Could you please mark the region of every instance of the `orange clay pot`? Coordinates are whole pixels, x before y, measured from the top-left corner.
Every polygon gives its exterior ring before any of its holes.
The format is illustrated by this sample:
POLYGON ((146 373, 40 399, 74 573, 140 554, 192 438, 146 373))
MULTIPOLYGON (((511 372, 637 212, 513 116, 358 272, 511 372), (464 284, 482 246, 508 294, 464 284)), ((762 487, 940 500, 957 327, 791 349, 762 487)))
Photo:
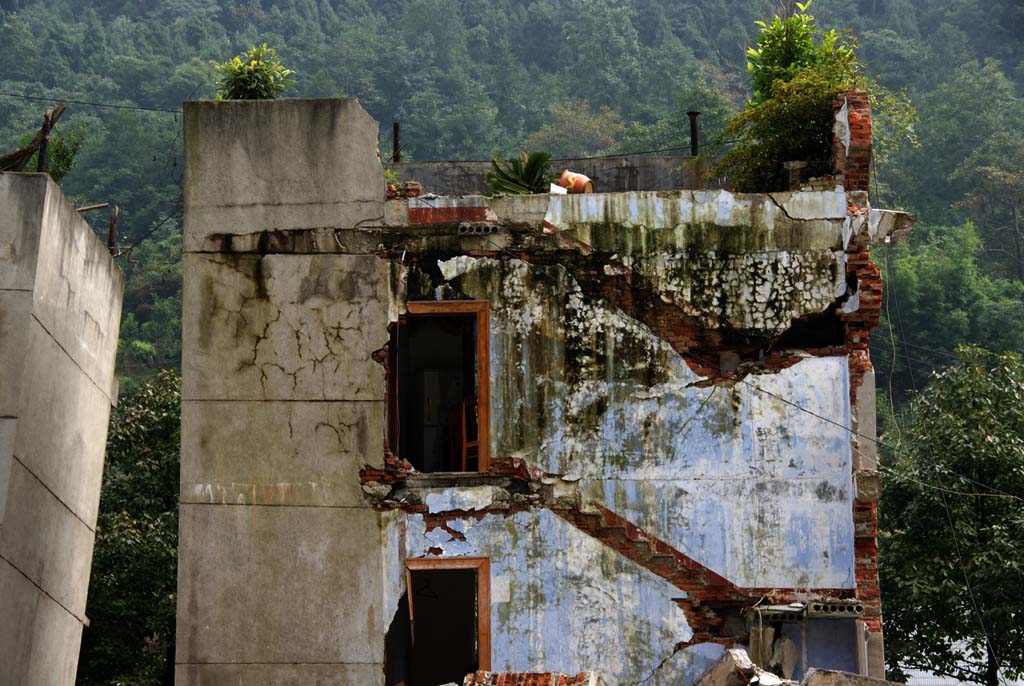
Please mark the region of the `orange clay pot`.
POLYGON ((573 172, 567 169, 563 171, 559 181, 559 185, 567 189, 569 193, 573 194, 584 193, 593 193, 593 184, 590 178, 582 174, 573 172))

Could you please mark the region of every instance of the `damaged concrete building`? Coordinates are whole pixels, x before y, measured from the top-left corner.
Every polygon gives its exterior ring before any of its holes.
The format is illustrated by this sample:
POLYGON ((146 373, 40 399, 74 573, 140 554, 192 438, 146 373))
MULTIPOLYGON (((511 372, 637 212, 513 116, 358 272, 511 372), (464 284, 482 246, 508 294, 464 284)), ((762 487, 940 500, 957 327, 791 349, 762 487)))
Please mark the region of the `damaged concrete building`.
POLYGON ((874 384, 867 339, 879 316, 881 282, 868 246, 906 233, 909 217, 869 208, 870 112, 863 94, 850 93, 836 107, 835 175, 792 192, 752 195, 700 189, 503 197, 430 195, 386 200, 375 123, 353 99, 186 103, 183 380, 177 683, 183 685, 331 683, 434 686, 480 671, 473 683, 587 683, 673 685, 690 683, 729 646, 747 645, 756 660, 798 678, 812 667, 883 675, 881 612, 877 578, 874 384))

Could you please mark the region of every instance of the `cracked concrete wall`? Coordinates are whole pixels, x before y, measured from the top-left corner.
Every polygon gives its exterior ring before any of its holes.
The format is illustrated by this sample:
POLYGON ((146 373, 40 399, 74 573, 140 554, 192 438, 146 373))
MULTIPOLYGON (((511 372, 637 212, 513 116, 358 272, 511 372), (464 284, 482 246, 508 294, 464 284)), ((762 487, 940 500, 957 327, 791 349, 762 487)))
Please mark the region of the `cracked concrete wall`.
POLYGON ((53 182, 43 174, 0 174, 0 291, 0 618, 0 657, 5 683, 46 686, 74 684, 86 604, 110 407, 117 397, 114 373, 124 278, 106 249, 53 182))
POLYGON ((353 99, 326 101, 185 103, 185 138, 182 441, 176 683, 191 686, 312 683, 377 684, 382 682, 383 637, 395 609, 385 605, 383 515, 367 506, 359 491, 358 468, 382 457, 385 371, 370 355, 386 344, 392 310, 389 265, 371 254, 320 254, 316 241, 283 255, 265 242, 274 231, 295 228, 349 228, 383 215, 384 175, 375 154, 376 124, 353 99), (246 238, 253 238, 255 253, 241 254, 233 240, 244 248, 246 238))
POLYGON ((835 299, 845 294, 845 258, 841 229, 847 217, 845 193, 838 191, 739 195, 724 191, 706 191, 552 196, 544 222, 608 258, 609 265, 643 277, 660 296, 697 315, 704 326, 778 334, 790 326, 794 318, 824 311, 835 299))
MULTIPOLYGON (((801 357, 788 367, 722 385, 706 387, 687 359, 647 323, 582 287, 580 262, 544 259, 541 245, 527 258, 459 255, 410 265, 405 285, 408 299, 481 299, 491 304, 492 455, 517 457, 577 484, 584 499, 596 501, 742 587, 855 589, 852 465, 850 380, 846 354, 801 357), (788 403, 794 403, 829 420, 816 420, 788 403)), ((638 285, 711 330, 729 329, 758 337, 780 335, 800 318, 821 314, 848 296, 844 247, 851 235, 842 191, 741 197, 724 192, 551 197, 544 221, 561 245, 579 245, 602 271, 597 278, 639 295, 638 285)), ((494 570, 503 569, 522 580, 515 600, 491 609, 495 670, 597 669, 614 682, 687 683, 699 674, 704 646, 674 655, 668 643, 686 640, 692 632, 674 604, 664 602, 667 583, 571 527, 540 513, 460 520, 462 540, 437 527, 426 531, 419 515, 409 516, 408 555, 488 555, 494 570), (596 590, 620 573, 631 591, 606 597, 587 628, 577 628, 571 618, 592 616, 596 590), (594 545, 627 569, 615 570, 587 553, 594 545), (623 620, 638 634, 611 643, 599 637, 620 634, 623 620), (549 579, 562 592, 547 590, 537 579, 549 579)), ((444 494, 429 494, 424 503, 430 512, 481 510, 488 498, 481 491, 470 504, 444 494)))
POLYGON ((700 378, 680 355, 643 324, 603 304, 589 301, 560 266, 540 267, 514 260, 507 262, 486 258, 459 258, 461 269, 448 271, 450 288, 464 296, 491 301, 492 454, 524 458, 544 471, 581 481, 581 491, 742 587, 854 588, 850 433, 849 380, 846 357, 808 357, 783 370, 727 386, 695 387, 700 378), (817 421, 786 403, 797 404, 838 424, 817 421))

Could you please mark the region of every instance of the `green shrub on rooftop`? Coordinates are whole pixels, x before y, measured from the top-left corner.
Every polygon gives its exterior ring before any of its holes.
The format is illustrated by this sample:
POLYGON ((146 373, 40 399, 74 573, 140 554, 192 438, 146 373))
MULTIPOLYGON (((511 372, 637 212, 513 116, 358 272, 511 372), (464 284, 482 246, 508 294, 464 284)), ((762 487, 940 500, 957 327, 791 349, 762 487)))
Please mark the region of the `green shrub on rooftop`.
POLYGON ((294 89, 293 71, 283 66, 275 50, 264 43, 215 67, 219 77, 216 89, 218 99, 231 100, 260 99, 274 99, 287 90, 294 89))
POLYGON ((755 46, 747 50, 747 63, 753 94, 745 109, 728 123, 723 136, 737 143, 713 171, 727 177, 730 185, 740 192, 767 192, 787 189, 788 178, 782 163, 789 161, 804 161, 810 177, 830 173, 834 99, 843 92, 852 89, 867 90, 872 105, 875 121, 875 161, 900 144, 917 144, 913 129, 917 116, 905 93, 893 93, 864 75, 864 66, 856 56, 856 44, 852 36, 832 30, 825 31, 816 26, 809 2, 796 4, 797 11, 788 18, 775 17, 771 22, 756 22, 760 30, 755 46))

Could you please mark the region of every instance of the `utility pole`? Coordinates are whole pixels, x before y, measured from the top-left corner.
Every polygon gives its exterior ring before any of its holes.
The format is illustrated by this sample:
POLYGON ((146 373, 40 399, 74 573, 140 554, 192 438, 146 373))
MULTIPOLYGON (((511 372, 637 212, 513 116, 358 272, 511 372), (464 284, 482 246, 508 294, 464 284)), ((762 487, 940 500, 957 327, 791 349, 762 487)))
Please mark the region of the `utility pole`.
POLYGON ((690 140, 691 156, 695 157, 699 156, 698 128, 697 119, 700 113, 699 111, 687 111, 686 113, 689 118, 690 128, 690 140))

